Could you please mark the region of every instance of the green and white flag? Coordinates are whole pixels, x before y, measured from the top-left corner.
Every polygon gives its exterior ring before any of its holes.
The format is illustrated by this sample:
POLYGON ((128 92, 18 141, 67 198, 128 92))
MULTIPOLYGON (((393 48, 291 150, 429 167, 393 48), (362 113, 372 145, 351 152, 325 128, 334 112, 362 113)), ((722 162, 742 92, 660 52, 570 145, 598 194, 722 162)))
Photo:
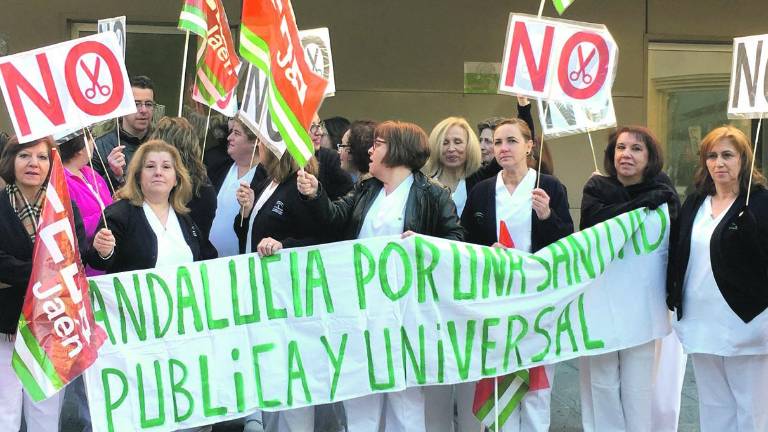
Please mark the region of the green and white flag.
POLYGON ((564 13, 565 9, 569 7, 575 0, 552 0, 553 4, 559 15, 561 15, 564 13))

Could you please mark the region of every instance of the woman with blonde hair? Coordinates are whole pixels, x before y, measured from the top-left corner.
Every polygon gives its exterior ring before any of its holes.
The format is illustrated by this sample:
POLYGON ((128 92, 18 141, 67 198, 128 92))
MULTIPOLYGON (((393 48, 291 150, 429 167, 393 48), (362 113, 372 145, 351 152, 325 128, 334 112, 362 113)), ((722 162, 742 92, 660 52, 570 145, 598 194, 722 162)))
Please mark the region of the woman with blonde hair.
POLYGON ((451 197, 456 205, 458 216, 462 213, 469 189, 466 179, 478 169, 482 163, 480 144, 476 135, 469 123, 463 117, 448 117, 437 124, 429 135, 430 156, 422 170, 426 176, 436 180, 451 190, 451 197))
POLYGON ((186 206, 190 209, 189 215, 202 231, 203 247, 212 253, 213 247, 209 240, 209 235, 217 207, 217 192, 208 177, 206 169, 202 162, 201 145, 196 131, 192 124, 184 117, 164 117, 158 121, 151 134, 149 139, 159 139, 173 146, 178 150, 181 157, 183 166, 188 170, 192 191, 192 197, 186 206))
POLYGON ((105 209, 106 227, 102 221, 87 256, 88 263, 94 268, 104 270, 108 273, 147 269, 167 265, 179 265, 199 260, 215 258, 215 254, 207 255, 201 248, 201 231, 189 215, 187 204, 192 195, 192 187, 189 175, 176 148, 161 140, 150 140, 140 146, 129 165, 125 185, 115 194, 116 202, 105 209))
POLYGON ((669 255, 668 305, 677 311, 676 331, 686 353, 691 355, 699 394, 701 431, 730 431, 747 432, 768 430, 768 336, 768 213, 768 193, 766 179, 753 165, 752 147, 747 136, 734 126, 721 126, 704 136, 699 148, 700 162, 694 179, 696 191, 687 197, 680 212, 678 234, 669 255))

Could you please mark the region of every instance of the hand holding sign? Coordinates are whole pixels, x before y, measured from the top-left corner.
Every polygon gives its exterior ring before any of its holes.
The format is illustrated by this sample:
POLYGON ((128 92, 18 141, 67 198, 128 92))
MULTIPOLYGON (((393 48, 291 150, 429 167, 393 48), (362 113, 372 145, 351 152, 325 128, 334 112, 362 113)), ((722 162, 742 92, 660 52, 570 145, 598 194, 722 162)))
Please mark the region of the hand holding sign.
POLYGON ((125 145, 118 145, 117 147, 113 148, 107 158, 108 163, 111 170, 117 177, 122 177, 124 173, 124 169, 126 165, 126 160, 123 151, 125 145))

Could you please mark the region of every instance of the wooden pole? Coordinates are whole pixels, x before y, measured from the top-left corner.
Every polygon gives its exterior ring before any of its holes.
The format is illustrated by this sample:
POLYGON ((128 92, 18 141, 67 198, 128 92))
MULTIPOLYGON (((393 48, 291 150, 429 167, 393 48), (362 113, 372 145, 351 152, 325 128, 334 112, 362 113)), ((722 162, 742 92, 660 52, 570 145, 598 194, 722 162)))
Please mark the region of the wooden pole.
POLYGON ((181 117, 182 113, 185 78, 186 68, 186 63, 188 55, 188 49, 190 34, 189 30, 187 30, 185 39, 184 48, 184 52, 182 62, 182 69, 180 83, 180 89, 178 111, 178 117, 181 117))

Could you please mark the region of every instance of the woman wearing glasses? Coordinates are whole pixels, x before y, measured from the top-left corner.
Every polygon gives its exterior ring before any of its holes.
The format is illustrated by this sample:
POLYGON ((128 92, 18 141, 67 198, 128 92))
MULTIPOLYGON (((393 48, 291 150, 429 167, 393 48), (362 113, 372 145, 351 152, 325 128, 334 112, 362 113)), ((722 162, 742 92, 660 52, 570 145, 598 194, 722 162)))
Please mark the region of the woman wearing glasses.
POLYGON ((369 170, 370 161, 368 151, 373 144, 373 135, 377 124, 373 121, 363 120, 353 122, 348 130, 341 139, 341 143, 338 146, 338 150, 342 169, 348 173, 356 183, 370 177, 369 170))
MULTIPOLYGON (((300 172, 297 182, 298 189, 306 198, 307 205, 319 224, 336 234, 335 240, 357 239, 396 234, 408 235, 416 233, 462 241, 463 233, 449 191, 428 179, 420 170, 429 155, 428 139, 422 128, 410 123, 387 121, 376 127, 374 143, 369 152, 371 162, 369 168, 372 177, 359 183, 351 193, 336 201, 330 201, 324 186, 312 175, 300 172)), ((344 402, 349 432, 377 432, 385 417, 387 432, 422 432, 426 431, 423 390, 419 387, 412 387, 399 392, 369 395, 344 402)))
POLYGON ((350 175, 341 168, 339 156, 336 150, 322 146, 323 139, 327 134, 324 124, 321 122, 317 113, 315 113, 309 130, 311 139, 313 143, 316 158, 319 164, 319 171, 318 178, 322 183, 326 189, 328 195, 332 200, 337 198, 343 196, 353 188, 353 181, 350 175))

